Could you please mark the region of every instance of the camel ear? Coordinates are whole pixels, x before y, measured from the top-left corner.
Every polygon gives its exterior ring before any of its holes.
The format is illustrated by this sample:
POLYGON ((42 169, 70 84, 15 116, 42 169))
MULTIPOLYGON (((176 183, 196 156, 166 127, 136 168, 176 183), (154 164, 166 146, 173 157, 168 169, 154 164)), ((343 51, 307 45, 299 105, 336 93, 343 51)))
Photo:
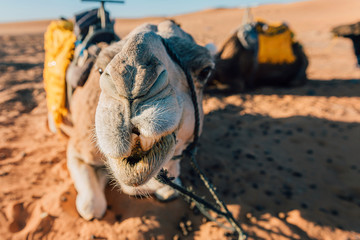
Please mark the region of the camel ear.
POLYGON ((189 41, 189 40, 177 37, 171 37, 165 40, 167 44, 181 61, 186 69, 183 70, 189 70, 194 78, 196 85, 200 87, 204 85, 207 81, 209 77, 210 77, 215 65, 213 58, 207 48, 198 45, 193 41, 189 41))

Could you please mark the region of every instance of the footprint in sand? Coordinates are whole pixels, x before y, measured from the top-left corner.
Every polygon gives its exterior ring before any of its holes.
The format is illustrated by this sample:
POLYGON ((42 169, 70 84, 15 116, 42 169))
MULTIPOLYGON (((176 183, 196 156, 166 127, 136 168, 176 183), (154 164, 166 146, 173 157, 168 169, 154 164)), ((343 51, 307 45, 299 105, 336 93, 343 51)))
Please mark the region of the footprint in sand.
POLYGON ((11 214, 11 218, 10 216, 11 222, 9 226, 9 230, 13 233, 21 231, 26 225, 29 215, 23 203, 17 203, 12 207, 11 214))

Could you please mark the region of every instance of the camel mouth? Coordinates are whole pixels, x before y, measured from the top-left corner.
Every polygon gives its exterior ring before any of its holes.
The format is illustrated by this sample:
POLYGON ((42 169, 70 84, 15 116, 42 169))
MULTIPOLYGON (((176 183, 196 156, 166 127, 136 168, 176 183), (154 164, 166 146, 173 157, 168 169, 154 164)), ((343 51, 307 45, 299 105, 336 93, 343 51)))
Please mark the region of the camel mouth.
POLYGON ((131 155, 122 159, 118 162, 120 169, 119 180, 125 184, 131 187, 137 187, 144 184, 160 171, 161 168, 168 159, 170 158, 169 155, 172 154, 176 143, 176 137, 174 133, 172 133, 162 137, 147 151, 143 151, 138 141, 132 149, 131 155))

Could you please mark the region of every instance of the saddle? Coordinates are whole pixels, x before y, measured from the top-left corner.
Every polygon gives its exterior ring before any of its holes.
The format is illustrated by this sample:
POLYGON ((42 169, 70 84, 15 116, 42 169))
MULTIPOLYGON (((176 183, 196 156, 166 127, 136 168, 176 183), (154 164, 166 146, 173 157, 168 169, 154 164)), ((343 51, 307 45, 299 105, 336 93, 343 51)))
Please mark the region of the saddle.
POLYGON ((281 23, 269 24, 262 20, 256 21, 245 24, 238 28, 237 32, 237 36, 242 45, 248 50, 253 51, 256 55, 256 59, 258 63, 263 64, 288 64, 293 63, 296 59, 292 47, 294 34, 285 23, 281 23))
POLYGON ((48 27, 44 37, 45 39, 45 58, 43 75, 47 100, 49 128, 53 132, 57 132, 63 122, 70 119, 69 112, 69 107, 72 95, 76 88, 84 85, 90 73, 90 71, 100 51, 103 44, 110 44, 121 39, 114 33, 114 22, 109 19, 109 13, 105 10, 105 16, 101 16, 102 11, 99 9, 92 9, 75 15, 75 19, 74 23, 68 20, 64 19, 52 21, 48 27))
POLYGON ((76 35, 76 39, 74 57, 68 69, 67 68, 66 80, 71 89, 71 93, 77 86, 83 86, 98 55, 101 49, 101 47, 97 44, 102 43, 109 44, 120 39, 114 32, 114 22, 110 20, 108 12, 105 10, 105 19, 106 23, 104 28, 99 17, 99 9, 93 9, 93 10, 82 12, 76 15, 75 16, 75 23, 74 32, 76 35))

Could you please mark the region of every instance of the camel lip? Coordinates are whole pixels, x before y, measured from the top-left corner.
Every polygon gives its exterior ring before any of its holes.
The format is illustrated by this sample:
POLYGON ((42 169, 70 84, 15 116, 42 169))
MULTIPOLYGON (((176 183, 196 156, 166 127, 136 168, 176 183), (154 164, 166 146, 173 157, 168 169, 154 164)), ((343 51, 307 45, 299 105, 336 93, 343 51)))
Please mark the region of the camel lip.
POLYGON ((139 156, 141 155, 136 154, 134 155, 133 155, 123 159, 123 161, 126 161, 126 163, 132 166, 136 165, 138 163, 143 160, 143 157, 139 156))
POLYGON ((132 150, 130 156, 124 158, 121 160, 125 163, 124 164, 129 166, 130 167, 134 167, 145 159, 151 150, 150 148, 148 151, 142 151, 142 150, 138 143, 132 150))
POLYGON ((132 187, 138 187, 144 184, 152 178, 155 174, 159 172, 161 168, 167 159, 169 159, 169 154, 174 147, 176 143, 176 137, 174 133, 171 133, 165 136, 164 136, 152 146, 152 148, 147 151, 143 151, 138 144, 132 149, 130 156, 123 158, 118 162, 120 169, 120 181, 126 185, 132 187))

